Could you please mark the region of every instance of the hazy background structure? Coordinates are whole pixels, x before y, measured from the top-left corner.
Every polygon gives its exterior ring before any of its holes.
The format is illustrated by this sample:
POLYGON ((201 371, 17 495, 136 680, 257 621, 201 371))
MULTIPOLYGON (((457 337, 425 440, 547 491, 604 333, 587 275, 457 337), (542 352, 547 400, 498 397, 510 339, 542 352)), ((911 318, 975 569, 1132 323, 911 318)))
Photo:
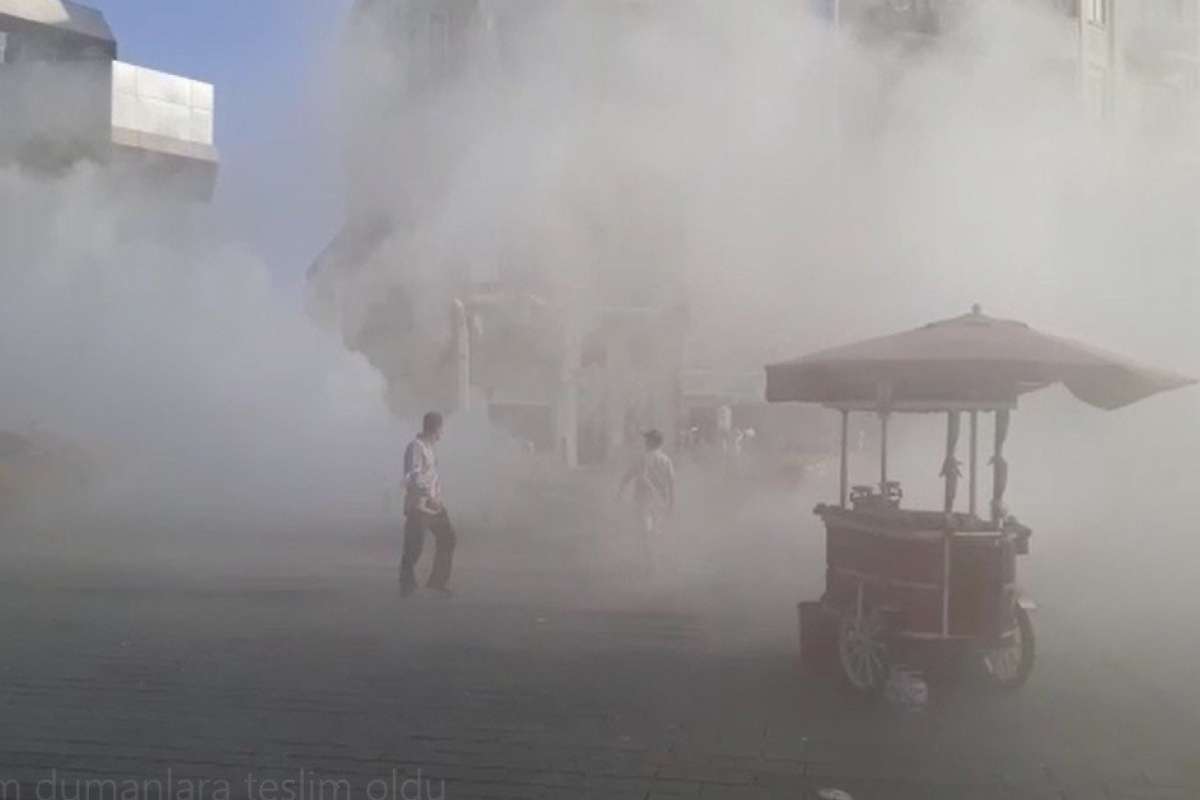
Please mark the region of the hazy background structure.
MULTIPOLYGON (((1034 0, 1023 5, 1042 8, 1062 20, 1057 30, 1059 57, 1047 60, 1045 77, 1078 87, 1078 95, 1093 119, 1137 126, 1192 149, 1197 132, 1197 91, 1200 85, 1200 5, 1192 0, 1034 0)), ((935 45, 939 35, 957 26, 975 3, 941 0, 817 0, 814 5, 825 19, 870 41, 889 37, 915 54, 935 45)))
MULTIPOLYGON (((640 440, 640 431, 657 426, 673 443, 683 427, 689 318, 686 291, 675 271, 682 232, 648 206, 640 208, 638 165, 613 160, 608 189, 625 195, 626 211, 619 218, 598 208, 587 228, 594 269, 585 273, 561 263, 575 257, 553 218, 510 217, 489 230, 447 232, 480 243, 450 262, 415 264, 422 256, 403 251, 421 224, 424 203, 444 200, 463 170, 472 169, 472 143, 457 136, 453 122, 442 136, 437 130, 443 96, 483 108, 519 92, 542 65, 544 43, 531 44, 532 31, 554 3, 440 2, 367 2, 356 5, 346 45, 374 69, 349 73, 350 91, 375 92, 379 104, 351 105, 360 115, 350 120, 346 228, 315 263, 310 276, 319 300, 338 317, 348 345, 365 354, 387 376, 397 408, 410 401, 448 408, 484 404, 492 420, 540 451, 555 453, 566 465, 601 463, 640 440), (365 290, 353 277, 372 271, 394 277, 385 288, 365 290)), ((596 61, 611 57, 611 43, 644 8, 643 3, 612 3, 596 15, 596 61)), ((595 158, 604 158, 604 142, 580 143, 595 158)))

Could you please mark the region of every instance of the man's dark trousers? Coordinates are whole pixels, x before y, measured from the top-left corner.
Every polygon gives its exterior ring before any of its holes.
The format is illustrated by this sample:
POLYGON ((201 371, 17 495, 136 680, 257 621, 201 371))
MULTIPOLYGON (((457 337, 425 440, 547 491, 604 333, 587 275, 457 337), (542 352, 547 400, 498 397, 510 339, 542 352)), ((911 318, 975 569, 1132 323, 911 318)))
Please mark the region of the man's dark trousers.
POLYGON ((407 512, 404 533, 403 554, 400 569, 401 590, 405 594, 411 593, 416 586, 415 568, 423 551, 426 529, 434 536, 435 550, 432 570, 426 585, 431 589, 446 589, 450 578, 453 554, 456 544, 456 535, 445 509, 433 515, 414 508, 407 512))

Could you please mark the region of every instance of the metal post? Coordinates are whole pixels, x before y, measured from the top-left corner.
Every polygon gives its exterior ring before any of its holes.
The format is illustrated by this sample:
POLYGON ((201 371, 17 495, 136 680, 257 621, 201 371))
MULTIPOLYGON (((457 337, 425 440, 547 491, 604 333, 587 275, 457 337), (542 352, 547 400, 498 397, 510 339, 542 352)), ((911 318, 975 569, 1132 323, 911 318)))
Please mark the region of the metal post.
POLYGON ((1010 414, 1008 409, 997 409, 995 413, 994 453, 992 461, 993 471, 993 494, 991 506, 991 518, 993 523, 999 523, 1002 517, 1003 501, 1008 479, 1008 465, 1003 453, 1004 444, 1007 438, 1010 420, 1010 414))
POLYGON ((881 477, 881 481, 880 485, 881 493, 886 494, 888 479, 888 460, 889 414, 886 412, 880 412, 881 426, 881 459, 880 463, 881 477))
POLYGON ((970 443, 969 466, 969 512, 974 517, 977 512, 977 483, 978 461, 978 411, 972 410, 970 416, 970 443))
POLYGON ((578 466, 578 406, 579 394, 577 382, 580 358, 578 342, 573 328, 567 331, 559 368, 559 382, 555 406, 556 422, 556 430, 559 441, 560 456, 566 467, 573 469, 578 466))
POLYGON ((958 479, 960 475, 958 463, 956 456, 960 425, 960 411, 947 411, 947 418, 946 451, 941 474, 945 481, 944 511, 948 514, 953 512, 957 495, 958 479))
POLYGON ((950 589, 951 567, 951 548, 954 535, 952 531, 946 531, 943 540, 943 564, 942 587, 942 612, 941 631, 943 636, 948 636, 950 632, 950 589))
POLYGON ((848 501, 848 441, 849 431, 848 427, 849 409, 843 409, 841 423, 841 449, 840 472, 840 507, 846 509, 848 501))
POLYGON ((456 297, 453 301, 453 314, 455 327, 456 363, 456 396, 457 407, 460 412, 470 412, 470 326, 465 304, 456 297))

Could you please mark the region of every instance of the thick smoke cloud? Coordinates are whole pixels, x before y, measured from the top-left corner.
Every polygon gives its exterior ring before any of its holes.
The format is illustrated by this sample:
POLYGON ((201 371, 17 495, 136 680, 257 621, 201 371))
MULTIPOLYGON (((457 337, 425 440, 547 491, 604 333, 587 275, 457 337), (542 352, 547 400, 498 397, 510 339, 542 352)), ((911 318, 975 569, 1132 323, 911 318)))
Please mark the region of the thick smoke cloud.
MULTIPOLYGON (((969 3, 936 42, 916 49, 898 40, 862 41, 808 18, 802 3, 697 1, 629 5, 577 2, 523 4, 496 34, 467 42, 459 70, 424 92, 420 34, 405 39, 402 19, 418 2, 381 4, 351 27, 347 61, 350 168, 361 209, 404 221, 367 267, 342 281, 342 332, 353 341, 366 303, 380 287, 417 282, 435 309, 443 308, 464 265, 488 270, 515 260, 581 304, 563 306, 581 316, 626 291, 641 300, 684 297, 692 312, 690 355, 700 365, 739 370, 831 345, 966 312, 970 306, 1198 375, 1197 172, 1178 147, 1182 120, 1151 117, 1129 102, 1114 119, 1100 124, 1081 96, 1075 22, 1040 3, 969 3)), ((1094 412, 1055 389, 1023 402, 1010 443, 1012 509, 1038 529, 1037 547, 1054 556, 1037 570, 1116 582, 1134 550, 1194 555, 1187 484, 1200 450, 1195 391, 1159 398, 1113 415, 1094 412)), ((938 505, 941 424, 929 418, 898 425, 894 459, 914 505, 938 505)), ((777 525, 788 527, 803 502, 755 498, 778 509, 777 525)), ((805 487, 812 500, 834 497, 833 473, 805 487)), ((861 482, 873 480, 875 467, 866 456, 854 469, 861 482)), ((445 334, 441 320, 427 330, 434 341, 445 334)))
POLYGON ((1097 128, 1087 117, 1071 65, 1068 22, 1030 5, 981 3, 934 47, 913 55, 832 35, 795 3, 651 3, 622 15, 603 3, 534 4, 496 37, 469 41, 462 69, 427 93, 408 89, 422 80, 410 65, 421 60, 395 31, 407 3, 381 4, 360 22, 347 71, 364 95, 349 93, 355 197, 407 223, 371 269, 377 280, 452 281, 463 264, 488 269, 515 259, 560 285, 654 298, 682 289, 694 312, 694 349, 710 359, 755 364, 817 345, 964 311, 976 300, 987 310, 1153 354, 1162 341, 1107 335, 1133 308, 1112 302, 1132 296, 1170 305, 1163 321, 1186 319, 1196 294, 1189 262, 1196 252, 1187 200, 1194 188, 1180 169, 1159 159, 1159 133, 1139 122, 1130 130, 1097 128))
MULTIPOLYGON (((340 338, 354 343, 370 305, 396 286, 420 286, 419 318, 404 343, 432 362, 446 347, 448 298, 463 269, 491 270, 514 264, 539 274, 571 313, 587 317, 599 302, 685 298, 691 310, 694 361, 742 371, 779 358, 964 312, 971 306, 1199 375, 1195 170, 1171 149, 1172 130, 1135 114, 1098 126, 1081 103, 1064 21, 1029 4, 979 3, 935 44, 918 52, 832 33, 793 1, 649 3, 620 17, 604 2, 526 3, 501 40, 472 43, 463 70, 436 91, 422 92, 390 17, 367 15, 347 30, 346 86, 329 108, 346 122, 350 217, 402 219, 370 264, 338 279, 340 338)), ((297 516, 354 514, 378 504, 409 426, 387 415, 378 374, 313 328, 253 262, 197 216, 166 209, 153 196, 113 198, 102 176, 86 169, 49 186, 12 172, 0 176, 4 254, 0 269, 0 371, 9 397, 0 409, 3 427, 42 425, 113 454, 111 505, 194 519, 226 519, 249 510, 283 528, 297 516)), ((1101 414, 1053 390, 1023 402, 1010 439, 1010 505, 1036 531, 1033 576, 1117 579, 1155 552, 1181 564, 1196 555, 1190 485, 1200 448, 1195 391, 1159 398, 1117 414, 1101 414)), ((801 573, 819 581, 817 530, 806 509, 835 495, 832 471, 786 497, 757 491, 749 510, 709 514, 730 495, 700 478, 683 492, 688 534, 674 546, 753 577, 737 584, 789 618, 801 573), (776 530, 749 549, 728 532, 776 530)), ((454 500, 495 543, 572 524, 615 552, 614 519, 546 510, 543 494, 507 491, 521 470, 502 438, 476 419, 452 421, 446 456, 454 500), (494 517, 501 499, 511 518, 494 517)), ((941 426, 931 418, 898 427, 894 459, 914 505, 937 505, 941 426)), ((875 467, 867 455, 854 465, 856 480, 872 481, 875 467)), ((490 568, 535 558, 518 546, 490 568)))
POLYGON ((346 353, 335 339, 322 333, 270 281, 262 264, 213 230, 204 211, 149 193, 130 193, 99 168, 82 167, 51 182, 12 170, 0 174, 0 237, 5 243, 0 273, 0 375, 5 388, 0 429, 47 434, 78 443, 94 460, 93 506, 79 511, 147 516, 158 524, 214 524, 271 515, 281 520, 329 519, 378 513, 389 449, 398 446, 397 425, 383 408, 379 378, 362 359, 346 353))

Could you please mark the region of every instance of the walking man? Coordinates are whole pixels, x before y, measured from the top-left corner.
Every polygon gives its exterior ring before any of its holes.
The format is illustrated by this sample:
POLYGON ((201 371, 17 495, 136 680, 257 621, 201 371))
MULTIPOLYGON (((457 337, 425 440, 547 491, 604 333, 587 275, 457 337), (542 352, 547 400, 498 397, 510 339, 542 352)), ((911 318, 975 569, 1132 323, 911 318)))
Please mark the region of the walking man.
POLYGON ((399 577, 402 596, 409 596, 416 587, 415 568, 423 550, 426 530, 434 537, 435 551, 432 570, 426 585, 429 589, 447 594, 456 537, 442 500, 434 445, 440 440, 443 427, 443 416, 435 411, 424 415, 422 430, 407 447, 404 454, 405 514, 404 543, 399 577))
POLYGON ((634 483, 634 507, 642 539, 642 545, 647 571, 654 572, 653 538, 660 529, 663 518, 674 510, 676 497, 675 488, 675 473, 672 461, 663 450, 663 436, 658 430, 650 430, 643 434, 645 451, 624 475, 618 490, 618 496, 622 496, 629 483, 634 483))

